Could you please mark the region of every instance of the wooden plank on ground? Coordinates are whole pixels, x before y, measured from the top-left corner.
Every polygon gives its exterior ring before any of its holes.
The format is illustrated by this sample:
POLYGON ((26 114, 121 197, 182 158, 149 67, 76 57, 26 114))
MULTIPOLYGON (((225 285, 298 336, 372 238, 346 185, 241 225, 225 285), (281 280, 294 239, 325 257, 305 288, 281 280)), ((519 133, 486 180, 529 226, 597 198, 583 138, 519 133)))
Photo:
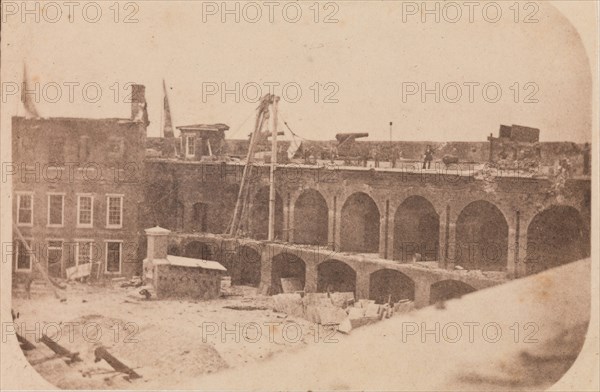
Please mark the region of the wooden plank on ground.
POLYGON ((65 357, 69 358, 70 362, 74 362, 81 361, 79 357, 79 353, 75 352, 71 352, 67 349, 63 347, 56 342, 49 338, 47 335, 43 334, 41 340, 42 344, 43 343, 54 352, 59 355, 65 357))
POLYGON ((68 280, 72 280, 81 278, 86 277, 91 275, 91 271, 92 263, 85 263, 83 264, 77 265, 66 269, 66 275, 68 280))
POLYGON ((94 362, 98 362, 103 359, 115 370, 128 375, 130 379, 136 379, 142 377, 132 369, 119 360, 108 352, 103 346, 99 346, 94 350, 95 358, 94 362))

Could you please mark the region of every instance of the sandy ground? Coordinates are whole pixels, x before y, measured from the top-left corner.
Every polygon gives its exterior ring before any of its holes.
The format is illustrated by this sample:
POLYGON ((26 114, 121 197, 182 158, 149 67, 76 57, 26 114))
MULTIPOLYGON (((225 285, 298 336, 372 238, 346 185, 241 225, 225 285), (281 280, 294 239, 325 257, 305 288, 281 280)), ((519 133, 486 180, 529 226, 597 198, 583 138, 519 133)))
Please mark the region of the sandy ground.
POLYGON ((282 352, 295 351, 309 345, 322 344, 332 339, 343 339, 343 336, 304 320, 270 310, 270 297, 257 295, 254 287, 230 287, 224 282, 226 297, 208 301, 179 300, 143 301, 135 298, 136 289, 95 287, 83 284, 70 284, 66 290, 67 302, 62 302, 50 295, 31 299, 14 298, 13 309, 20 313, 16 323, 30 341, 36 345, 36 349, 24 353, 36 371, 52 384, 64 389, 139 389, 158 388, 183 382, 193 382, 199 376, 245 365, 275 356, 282 352), (100 345, 106 347, 110 353, 141 375, 141 379, 129 380, 121 373, 115 372, 104 360, 94 363, 94 350, 100 345), (69 364, 64 359, 56 357, 51 350, 38 340, 42 331, 71 352, 78 352, 82 361, 69 364))
POLYGON ((206 302, 180 301, 162 301, 146 302, 128 299, 124 288, 106 289, 76 286, 69 289, 67 303, 62 303, 52 297, 35 300, 14 299, 14 307, 21 313, 18 322, 26 321, 29 330, 32 322, 76 321, 82 323, 99 323, 103 332, 101 342, 113 354, 142 375, 141 379, 127 381, 122 374, 113 372, 103 360, 95 364, 93 352, 98 343, 83 338, 84 333, 76 329, 72 343, 64 334, 59 342, 72 351, 79 351, 83 361, 69 365, 62 359, 44 359, 53 353, 41 344, 26 355, 36 370, 50 382, 62 388, 147 389, 171 388, 213 390, 297 390, 512 391, 544 390, 554 385, 555 390, 579 390, 577 381, 597 386, 597 331, 588 331, 590 316, 590 260, 585 260, 470 294, 439 306, 431 306, 352 331, 350 335, 331 334, 304 321, 266 310, 233 310, 225 306, 268 307, 270 298, 256 295, 254 288, 232 288, 232 294, 245 294, 206 302), (116 340, 111 327, 115 321, 120 325, 131 321, 138 328, 133 336, 138 342, 126 343, 123 330, 116 340), (593 353, 580 364, 578 357, 585 338, 593 353), (263 336, 257 340, 255 330, 242 327, 258 323, 263 336), (266 322, 279 323, 270 339, 266 322), (202 339, 208 325, 217 333, 202 339), (560 380, 567 371, 571 374, 570 381, 560 380), (222 322, 232 332, 224 335, 222 322), (283 335, 287 325, 291 325, 286 340, 283 335), (476 325, 471 335, 469 325, 476 325), (301 331, 300 339, 293 331, 301 331))
POLYGON ((191 388, 199 384, 206 390, 357 390, 380 391, 541 391, 552 387, 556 391, 577 390, 596 390, 598 373, 598 330, 588 330, 590 315, 590 260, 583 260, 466 295, 460 299, 447 301, 443 306, 430 306, 411 313, 396 316, 365 328, 355 330, 338 344, 313 345, 299 352, 282 354, 275 359, 203 376, 194 383, 178 384, 179 388, 191 388), (578 358, 585 339, 588 349, 586 358, 578 358), (572 374, 568 380, 561 380, 567 371, 572 374), (298 369, 302 369, 302 375, 297 377, 298 369), (575 369, 570 369, 577 359, 575 369))

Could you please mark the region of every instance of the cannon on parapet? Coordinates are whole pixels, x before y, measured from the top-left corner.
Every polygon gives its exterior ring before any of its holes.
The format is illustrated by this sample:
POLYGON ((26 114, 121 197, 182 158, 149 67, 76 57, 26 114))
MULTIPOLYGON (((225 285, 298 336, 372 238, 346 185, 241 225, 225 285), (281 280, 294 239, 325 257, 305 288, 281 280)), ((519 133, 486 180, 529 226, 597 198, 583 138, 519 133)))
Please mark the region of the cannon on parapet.
POLYGON ((340 133, 335 136, 338 141, 340 145, 347 142, 351 142, 358 138, 362 138, 367 137, 370 135, 367 133, 340 133))

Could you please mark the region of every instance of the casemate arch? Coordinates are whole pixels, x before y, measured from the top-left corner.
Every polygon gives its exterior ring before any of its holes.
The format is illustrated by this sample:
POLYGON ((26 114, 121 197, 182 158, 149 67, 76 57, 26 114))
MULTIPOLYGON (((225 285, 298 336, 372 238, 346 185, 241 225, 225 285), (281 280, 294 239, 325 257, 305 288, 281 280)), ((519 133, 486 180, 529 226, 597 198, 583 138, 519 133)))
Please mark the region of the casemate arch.
POLYGON ((298 198, 295 203, 294 210, 294 233, 293 242, 298 244, 317 245, 327 245, 328 227, 328 208, 327 203, 323 196, 316 190, 309 189, 303 192, 298 198))
POLYGON ((456 240, 457 244, 456 255, 456 263, 466 269, 475 269, 500 271, 505 269, 507 264, 508 244, 508 224, 502 212, 490 202, 480 200, 471 203, 462 210, 458 217, 456 225, 456 240))
POLYGON ((588 232, 579 213, 574 207, 561 205, 550 207, 538 213, 532 220, 527 229, 527 259, 526 266, 528 274, 535 273, 584 258, 590 256, 590 245, 588 232))
POLYGON ((341 211, 341 234, 340 243, 341 251, 363 253, 377 253, 379 249, 380 215, 377 205, 371 197, 362 192, 358 192, 351 195, 344 204, 341 211))

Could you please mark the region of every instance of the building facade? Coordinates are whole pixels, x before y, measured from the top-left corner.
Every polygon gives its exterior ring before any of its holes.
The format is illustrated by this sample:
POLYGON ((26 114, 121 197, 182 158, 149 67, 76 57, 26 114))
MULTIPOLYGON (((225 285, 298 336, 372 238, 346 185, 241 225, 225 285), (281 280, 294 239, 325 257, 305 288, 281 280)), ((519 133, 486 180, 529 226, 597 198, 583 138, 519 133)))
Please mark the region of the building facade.
POLYGON ((13 141, 13 157, 10 169, 14 193, 13 206, 14 240, 13 256, 15 276, 19 278, 39 274, 36 262, 52 277, 66 278, 74 267, 87 265, 91 275, 96 278, 136 274, 141 269, 138 257, 139 232, 138 213, 145 149, 147 121, 144 86, 134 85, 131 118, 86 119, 80 118, 35 118, 13 117, 12 123, 13 141), (30 247, 24 245, 22 237, 30 247))
MULTIPOLYGON (((480 172, 457 173, 453 170, 428 171, 410 170, 371 170, 359 168, 335 168, 286 165, 276 169, 275 242, 297 246, 313 246, 340 254, 359 254, 396 263, 435 262, 441 268, 475 270, 504 273, 509 277, 520 277, 590 256, 591 206, 591 184, 589 178, 570 178, 563 182, 547 177, 504 176, 497 173, 482 177, 480 172)), ((169 253, 218 261, 230 269, 235 261, 228 261, 219 239, 210 237, 225 232, 233 214, 243 168, 242 164, 174 161, 148 158, 146 165, 147 178, 143 217, 146 227, 158 225, 172 230, 173 246, 169 253)), ((241 237, 266 240, 269 197, 269 167, 261 166, 253 169, 248 185, 249 201, 243 220, 241 237)))
MULTIPOLYGON (((226 233, 233 214, 244 168, 241 162, 204 159, 222 150, 225 125, 218 124, 208 133, 217 139, 202 138, 207 126, 180 127, 182 138, 156 138, 147 146, 147 114, 143 86, 134 85, 130 119, 13 118, 13 161, 10 172, 14 186, 13 219, 15 223, 14 270, 17 276, 36 274, 35 261, 53 277, 69 277, 74 268, 85 266, 94 278, 140 275, 147 245, 143 230, 157 225, 171 229, 169 255, 220 261, 237 281, 277 285, 278 277, 298 277, 313 289, 327 286, 316 278, 317 265, 282 263, 260 251, 239 261, 240 251, 232 258, 214 236, 226 233), (146 152, 149 145, 156 151, 154 157, 146 152), (22 236, 33 252, 20 240, 22 236)), ((275 242, 291 247, 314 247, 352 258, 357 255, 389 264, 434 263, 441 269, 478 270, 520 277, 583 258, 590 255, 591 207, 591 178, 574 173, 522 176, 518 173, 470 169, 462 173, 437 163, 432 170, 420 171, 418 165, 407 164, 392 170, 294 164, 280 165, 275 172, 275 242)), ((239 237, 266 241, 269 211, 269 167, 259 163, 249 173, 248 195, 239 237)), ((361 261, 353 260, 323 276, 355 276, 355 281, 367 280, 361 261)), ((541 152, 550 162, 563 155, 561 148, 555 154, 541 152)))

